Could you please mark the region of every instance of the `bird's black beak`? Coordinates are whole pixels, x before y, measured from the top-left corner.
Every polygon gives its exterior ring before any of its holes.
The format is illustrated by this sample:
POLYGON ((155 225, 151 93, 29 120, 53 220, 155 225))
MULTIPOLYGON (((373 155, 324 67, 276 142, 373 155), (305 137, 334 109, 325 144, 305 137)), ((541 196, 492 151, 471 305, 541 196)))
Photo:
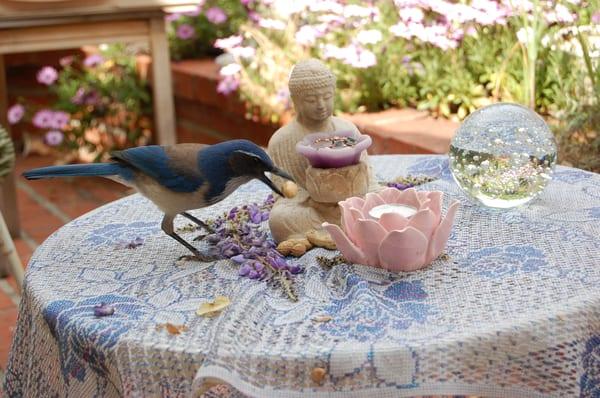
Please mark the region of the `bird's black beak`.
MULTIPOLYGON (((280 190, 266 175, 262 174, 259 178, 259 179, 272 189, 274 192, 283 197, 284 195, 280 190)), ((282 170, 276 167, 272 167, 274 168, 268 171, 273 174, 281 177, 285 179, 289 180, 293 182, 294 180, 289 174, 282 170)))

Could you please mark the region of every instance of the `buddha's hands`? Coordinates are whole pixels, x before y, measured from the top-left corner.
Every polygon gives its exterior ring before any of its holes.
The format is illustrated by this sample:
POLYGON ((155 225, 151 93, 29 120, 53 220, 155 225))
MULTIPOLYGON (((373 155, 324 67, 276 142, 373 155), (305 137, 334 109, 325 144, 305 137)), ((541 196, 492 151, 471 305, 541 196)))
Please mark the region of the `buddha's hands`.
POLYGON ((354 196, 363 196, 368 192, 369 186, 369 168, 366 161, 361 160, 360 162, 354 165, 338 168, 323 169, 310 166, 306 169, 306 188, 310 195, 314 201, 324 203, 335 203, 354 196))

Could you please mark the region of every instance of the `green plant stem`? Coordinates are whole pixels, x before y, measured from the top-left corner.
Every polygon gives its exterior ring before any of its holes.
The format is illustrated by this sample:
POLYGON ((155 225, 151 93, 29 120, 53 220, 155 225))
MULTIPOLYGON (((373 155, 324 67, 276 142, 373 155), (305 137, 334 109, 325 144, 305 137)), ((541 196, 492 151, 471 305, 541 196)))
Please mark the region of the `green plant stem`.
POLYGON ((583 57, 585 62, 587 71, 591 81, 596 99, 598 104, 600 104, 600 91, 596 85, 595 75, 587 44, 587 40, 585 38, 581 33, 579 29, 577 29, 577 38, 582 48, 583 57))

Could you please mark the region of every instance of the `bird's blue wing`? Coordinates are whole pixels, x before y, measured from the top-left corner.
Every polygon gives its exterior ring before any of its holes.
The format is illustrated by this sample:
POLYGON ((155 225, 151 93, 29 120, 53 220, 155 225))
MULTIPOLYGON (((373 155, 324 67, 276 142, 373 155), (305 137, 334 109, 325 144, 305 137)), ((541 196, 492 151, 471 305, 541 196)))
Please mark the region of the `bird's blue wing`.
POLYGON ((176 166, 177 162, 170 158, 164 148, 161 146, 148 146, 138 147, 111 153, 113 159, 122 162, 151 177, 163 186, 177 192, 194 192, 203 184, 204 180, 199 173, 194 173, 176 166))

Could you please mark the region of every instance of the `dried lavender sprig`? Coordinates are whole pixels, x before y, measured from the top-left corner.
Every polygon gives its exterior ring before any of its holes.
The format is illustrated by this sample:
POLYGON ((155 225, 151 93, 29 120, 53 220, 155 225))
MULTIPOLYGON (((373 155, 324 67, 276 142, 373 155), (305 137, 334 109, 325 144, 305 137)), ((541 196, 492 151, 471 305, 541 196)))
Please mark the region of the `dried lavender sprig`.
POLYGON ((214 255, 230 259, 240 265, 239 274, 250 279, 267 280, 277 280, 284 291, 292 301, 296 301, 297 297, 291 285, 291 276, 303 271, 299 265, 289 263, 280 253, 275 250, 276 244, 266 233, 259 228, 262 222, 268 220, 270 210, 274 202, 274 197, 270 194, 262 204, 253 203, 239 207, 235 207, 214 220, 210 220, 209 224, 215 232, 210 235, 206 236, 206 240, 213 245, 212 250, 214 255))

